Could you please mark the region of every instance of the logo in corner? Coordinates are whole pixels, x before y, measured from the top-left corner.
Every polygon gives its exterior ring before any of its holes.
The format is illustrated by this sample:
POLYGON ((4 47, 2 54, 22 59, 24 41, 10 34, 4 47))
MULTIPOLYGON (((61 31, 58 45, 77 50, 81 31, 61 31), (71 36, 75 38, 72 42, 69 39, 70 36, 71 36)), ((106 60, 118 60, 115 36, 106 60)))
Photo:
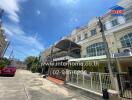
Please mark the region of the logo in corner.
POLYGON ((124 12, 124 8, 118 5, 117 5, 113 7, 112 7, 110 12, 112 16, 123 16, 124 12))

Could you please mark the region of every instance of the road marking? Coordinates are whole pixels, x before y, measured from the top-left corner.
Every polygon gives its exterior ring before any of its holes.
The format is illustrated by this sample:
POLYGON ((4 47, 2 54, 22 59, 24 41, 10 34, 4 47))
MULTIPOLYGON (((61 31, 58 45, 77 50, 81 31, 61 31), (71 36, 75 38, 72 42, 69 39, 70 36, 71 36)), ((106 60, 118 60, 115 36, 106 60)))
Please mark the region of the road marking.
POLYGON ((25 93, 28 100, 30 100, 30 97, 28 91, 23 83, 25 93))

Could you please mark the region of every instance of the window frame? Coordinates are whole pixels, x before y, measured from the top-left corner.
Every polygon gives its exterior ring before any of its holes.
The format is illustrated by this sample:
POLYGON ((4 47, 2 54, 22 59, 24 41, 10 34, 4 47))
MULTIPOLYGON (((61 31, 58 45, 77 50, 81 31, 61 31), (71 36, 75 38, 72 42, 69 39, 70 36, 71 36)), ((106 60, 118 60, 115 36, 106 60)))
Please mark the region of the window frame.
POLYGON ((88 38, 88 34, 86 33, 84 33, 84 39, 88 38))
POLYGON ((96 28, 93 29, 89 32, 91 32, 91 36, 93 36, 97 34, 96 28))
POLYGON ((91 45, 90 45, 86 48, 87 54, 88 57, 97 56, 105 55, 106 54, 105 51, 105 47, 104 42, 97 42, 99 43, 95 43, 91 45))
POLYGON ((112 27, 119 25, 118 19, 116 18, 117 19, 113 19, 111 22, 112 27))
POLYGON ((129 33, 120 38, 120 41, 123 48, 132 47, 132 33, 129 33))
POLYGON ((81 41, 81 35, 77 35, 77 41, 81 41))

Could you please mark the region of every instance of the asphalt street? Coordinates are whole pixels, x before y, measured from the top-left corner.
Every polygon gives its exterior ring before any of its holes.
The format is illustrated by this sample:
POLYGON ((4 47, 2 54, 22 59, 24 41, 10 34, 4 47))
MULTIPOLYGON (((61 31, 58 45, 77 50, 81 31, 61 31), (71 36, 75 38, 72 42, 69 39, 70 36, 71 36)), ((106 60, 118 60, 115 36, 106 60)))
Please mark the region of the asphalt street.
POLYGON ((94 100, 84 95, 80 94, 80 92, 76 90, 72 90, 63 86, 64 85, 58 85, 53 83, 46 79, 41 78, 39 74, 37 73, 32 73, 28 71, 24 70, 17 70, 15 77, 1 77, 0 75, 0 100, 94 100))

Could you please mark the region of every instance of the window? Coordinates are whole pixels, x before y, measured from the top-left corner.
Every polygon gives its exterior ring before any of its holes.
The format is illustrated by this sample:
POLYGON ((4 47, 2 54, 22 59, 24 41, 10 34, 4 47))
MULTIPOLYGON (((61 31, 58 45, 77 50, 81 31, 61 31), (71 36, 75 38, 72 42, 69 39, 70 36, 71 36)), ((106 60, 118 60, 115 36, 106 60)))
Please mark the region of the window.
POLYGON ((96 43, 91 45, 87 47, 87 54, 89 57, 92 56, 96 56, 105 55, 105 47, 103 42, 98 42, 100 43, 96 43))
POLYGON ((125 17, 126 21, 131 20, 132 20, 132 12, 131 12, 125 15, 125 17))
POLYGON ((77 37, 78 42, 79 41, 81 40, 81 36, 79 34, 77 37))
POLYGON ((88 35, 86 32, 84 35, 84 39, 85 39, 89 36, 88 35))
POLYGON ((113 27, 114 26, 115 26, 119 24, 117 19, 115 19, 111 21, 113 27))
POLYGON ((126 48, 127 47, 132 47, 132 33, 130 33, 126 35, 121 38, 120 37, 120 41, 122 45, 122 47, 126 48))
POLYGON ((91 36, 92 36, 96 35, 97 31, 96 33, 96 29, 92 29, 94 30, 91 30, 91 36))

